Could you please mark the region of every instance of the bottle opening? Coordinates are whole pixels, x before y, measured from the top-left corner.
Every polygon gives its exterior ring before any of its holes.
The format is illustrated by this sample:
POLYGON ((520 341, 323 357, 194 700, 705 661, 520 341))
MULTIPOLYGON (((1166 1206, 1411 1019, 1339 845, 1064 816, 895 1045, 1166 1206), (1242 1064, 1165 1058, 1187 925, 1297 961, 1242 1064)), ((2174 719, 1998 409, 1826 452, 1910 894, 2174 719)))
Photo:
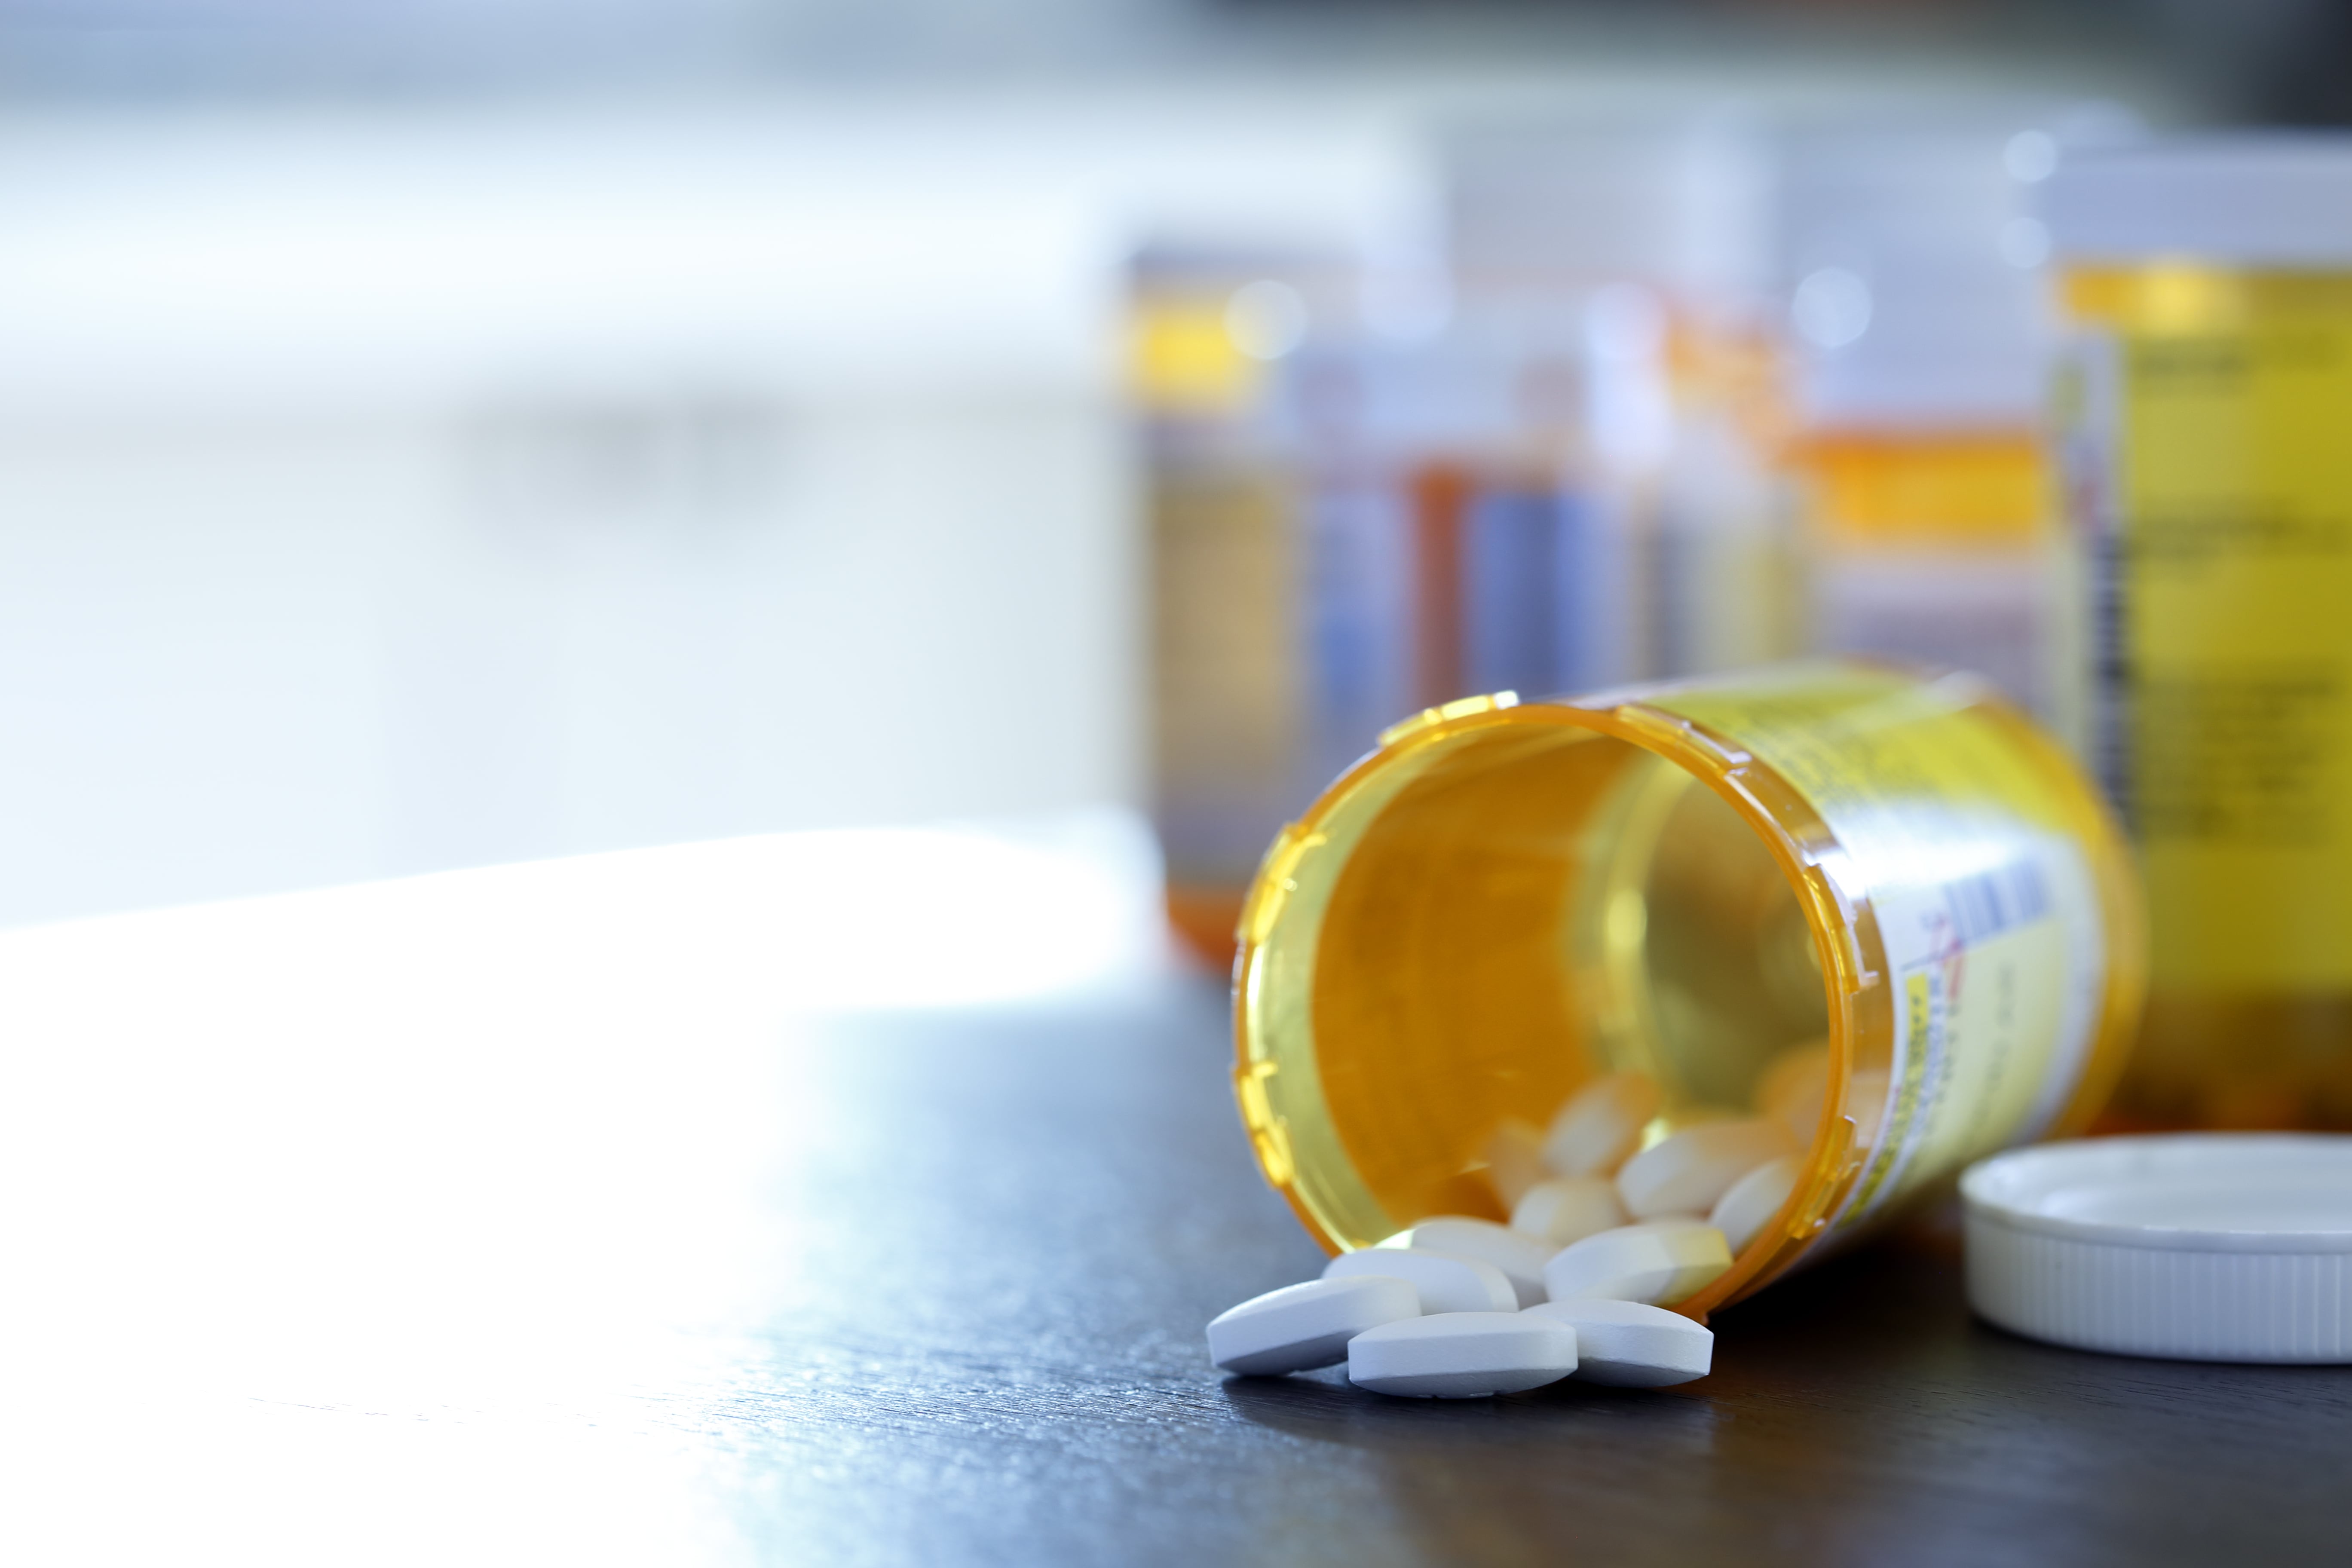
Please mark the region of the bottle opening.
POLYGON ((1645 1142, 1692 1121, 1750 1114, 1763 1076, 1801 1053, 1826 1057, 1833 1011, 1819 934, 1799 893, 1790 850, 1681 762, 1603 729, 1623 721, 1600 711, 1537 704, 1437 724, 1385 748, 1332 790, 1275 852, 1244 926, 1243 1102, 1268 1169, 1327 1246, 1362 1247, 1433 1214, 1506 1217, 1510 1181, 1496 1168, 1497 1134, 1510 1123, 1538 1131, 1588 1081, 1629 1069, 1649 1074, 1663 1094, 1645 1142))

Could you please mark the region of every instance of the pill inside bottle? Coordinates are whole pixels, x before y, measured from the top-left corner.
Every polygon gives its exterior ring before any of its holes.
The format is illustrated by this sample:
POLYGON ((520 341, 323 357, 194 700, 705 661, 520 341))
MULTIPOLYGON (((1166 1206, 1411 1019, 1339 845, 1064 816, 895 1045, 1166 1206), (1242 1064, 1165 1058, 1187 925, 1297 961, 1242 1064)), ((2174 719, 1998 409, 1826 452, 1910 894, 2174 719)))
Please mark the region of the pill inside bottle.
POLYGON ((1869 1230, 1982 1153, 2084 1124, 2113 1083, 2143 986, 2137 893, 2122 845, 2095 793, 2054 742, 1972 678, 1830 660, 1582 700, 1522 702, 1509 694, 1449 704, 1393 729, 1271 848, 1244 912, 1237 980, 1237 1098, 1263 1171, 1328 1250, 1364 1248, 1434 1215, 1478 1216, 1548 1236, 1559 1184, 1651 1170, 1643 1153, 1702 1125, 1746 1124, 1682 1143, 1754 1142, 1689 1193, 1656 1196, 1705 1213, 1754 1164, 1780 1158, 1794 1165, 1773 1213, 1756 1216, 1731 1267, 1676 1310, 1698 1316, 1869 1230))

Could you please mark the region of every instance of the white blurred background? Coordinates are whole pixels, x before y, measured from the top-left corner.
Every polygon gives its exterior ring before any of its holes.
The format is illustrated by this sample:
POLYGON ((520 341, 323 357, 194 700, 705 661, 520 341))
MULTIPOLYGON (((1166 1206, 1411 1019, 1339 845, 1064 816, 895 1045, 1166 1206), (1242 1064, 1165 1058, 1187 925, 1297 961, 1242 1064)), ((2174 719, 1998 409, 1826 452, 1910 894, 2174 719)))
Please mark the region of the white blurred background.
POLYGON ((1135 212, 1328 229, 1359 224, 1395 197, 1400 174, 1376 124, 1236 123, 1204 135, 1178 114, 1123 113, 1107 147, 1093 115, 848 101, 816 110, 362 108, 21 114, 0 130, 0 920, 19 921, 532 857, 790 827, 1013 814, 1137 798, 1139 646, 1116 376, 1118 268, 1135 212))

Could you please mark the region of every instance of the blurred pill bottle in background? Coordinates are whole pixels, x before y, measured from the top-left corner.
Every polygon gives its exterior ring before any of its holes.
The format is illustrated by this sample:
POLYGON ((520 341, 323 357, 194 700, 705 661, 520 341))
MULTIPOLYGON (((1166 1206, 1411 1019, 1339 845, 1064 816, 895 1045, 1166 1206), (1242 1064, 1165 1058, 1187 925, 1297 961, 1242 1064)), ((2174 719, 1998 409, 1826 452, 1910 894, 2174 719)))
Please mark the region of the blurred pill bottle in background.
POLYGON ((2064 603, 2053 590, 2063 536, 2052 494, 2043 431, 2050 326, 2040 267, 2047 243, 2022 212, 2026 184, 2005 163, 2042 174, 2032 150, 2055 155, 2053 137, 1995 121, 1873 136, 1861 128, 1797 139, 1790 157, 1791 278, 1790 317, 1797 431, 1789 451, 1799 489, 1801 573, 1811 649, 1883 656, 1977 670, 2045 722, 2055 715, 2064 603))
POLYGON ((1664 1091, 1649 1141, 1696 1121, 1751 1112, 1786 1066, 1812 1067, 1827 1088, 1803 1118, 1803 1169, 1790 1197, 1723 1278, 1680 1308, 1700 1315, 1855 1238, 1993 1149, 2083 1127, 2103 1101, 2130 1040, 2143 982, 2141 914, 2127 852, 2095 790, 2063 751, 1979 679, 1822 660, 1580 699, 1523 703, 1509 695, 1463 700, 1401 724, 1274 843, 1245 907, 1236 991, 1237 1097, 1261 1166, 1318 1239, 1333 1251, 1367 1246, 1433 1214, 1505 1215, 1500 1150, 1539 1131, 1581 1087, 1608 1074, 1641 1071, 1664 1091))
MULTIPOLYGON (((1445 381, 1458 398, 1428 425, 1442 439, 1421 441, 1402 482, 1410 525, 1412 666, 1408 704, 1388 719, 1483 689, 1622 679, 1633 669, 1641 624, 1628 587, 1635 579, 1638 507, 1631 484, 1596 448, 1591 424, 1595 371, 1588 338, 1594 300, 1570 293, 1559 300, 1481 299, 1474 286, 1439 351, 1461 368, 1445 381)), ((1637 313, 1649 308, 1645 296, 1626 300, 1637 313)))
POLYGON ((1148 542, 1151 627, 1152 802, 1166 866, 1171 921, 1187 941, 1213 960, 1228 944, 1243 891, 1263 843, 1312 791, 1306 724, 1304 484, 1277 407, 1281 368, 1343 304, 1351 273, 1342 255, 1162 244, 1139 250, 1129 267, 1129 395, 1148 542))
POLYGON ((1769 344, 1756 282, 1766 190, 1752 136, 1700 118, 1623 121, 1517 120, 1458 129, 1436 140, 1435 216, 1340 254, 1287 254, 1197 245, 1147 247, 1131 267, 1133 400, 1150 539, 1155 802, 1173 921, 1198 952, 1222 962, 1256 853, 1279 826, 1401 716, 1483 689, 1582 690, 1645 675, 1756 662, 1789 647, 1778 469, 1759 445, 1769 344))
MULTIPOLYGON (((1924 354, 1909 364, 1903 351, 1855 343, 1834 372, 1814 378, 1802 435, 1791 445, 1791 468, 1800 477, 1801 570, 1812 648, 1822 652, 1885 655, 1979 671, 2038 717, 2049 717, 2053 634, 2050 562, 2058 541, 2041 429, 2038 355, 1989 353, 1985 368, 2017 389, 1971 387, 1958 355, 1924 354)), ((1817 273, 1808 282, 1819 284, 1851 275, 1817 273)))
POLYGON ((1682 312, 1673 325, 1669 356, 1672 410, 1671 447, 1657 487, 1653 674, 1666 677, 1714 672, 1774 661, 1803 650, 1805 640, 1795 534, 1798 489, 1790 481, 1791 404, 1781 336, 1759 310, 1743 306, 1682 312))
POLYGON ((2141 850, 2150 902, 2153 985, 2146 1033, 2116 1103, 2119 1113, 2145 1125, 2352 1128, 2352 138, 2268 134, 2217 138, 2067 156, 2049 184, 2046 203, 2071 339, 2054 386, 2066 504, 2086 563, 2093 640, 2090 748, 2141 850))
MULTIPOLYGON (((1414 710, 1433 676, 1456 692, 1469 628, 1479 626, 1488 644, 1548 636, 1553 583, 1541 574, 1492 605, 1466 605, 1458 552, 1448 549, 1433 572, 1422 505, 1431 475, 1477 467, 1483 476, 1559 471, 1563 436, 1513 403, 1522 363, 1545 360, 1545 344, 1501 345, 1449 329, 1450 285, 1424 246, 1303 255, 1194 246, 1146 247, 1131 268, 1132 406, 1150 539, 1154 815, 1166 864, 1171 921, 1197 956, 1227 966, 1242 898, 1265 841, 1399 716, 1414 710), (1473 612, 1501 611, 1499 628, 1473 612)), ((1553 543, 1546 534, 1519 542, 1522 566, 1553 543)))
POLYGON ((1506 380, 1509 426, 1482 448, 1433 454, 1413 479, 1423 626, 1416 707, 1495 689, 1563 690, 1768 658, 1786 649, 1784 597, 1756 593, 1773 581, 1780 519, 1771 455, 1759 449, 1755 392, 1768 384, 1761 281, 1770 200, 1765 147, 1750 125, 1724 116, 1663 113, 1603 120, 1541 117, 1458 125, 1440 139, 1457 339, 1506 380))

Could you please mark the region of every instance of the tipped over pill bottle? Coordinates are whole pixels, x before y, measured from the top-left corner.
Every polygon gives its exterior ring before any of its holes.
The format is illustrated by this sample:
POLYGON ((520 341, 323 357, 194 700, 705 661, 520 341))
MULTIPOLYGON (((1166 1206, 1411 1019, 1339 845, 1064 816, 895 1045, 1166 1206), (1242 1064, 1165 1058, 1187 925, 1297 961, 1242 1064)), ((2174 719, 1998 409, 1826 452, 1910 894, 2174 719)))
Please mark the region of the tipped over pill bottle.
POLYGON ((1824 1087, 1790 1197, 1714 1283, 1679 1306, 1695 1316, 1753 1291, 1795 1264, 1853 1238, 1990 1151, 2084 1126, 2113 1083, 2132 1035, 2144 981, 2138 896, 2125 848, 2098 796, 2060 748, 1978 678, 1825 660, 1580 699, 1521 702, 1508 693, 1448 703, 1397 726, 1275 842, 1244 909, 1236 976, 1238 1101, 1264 1173, 1329 1250, 1368 1247, 1431 1215, 1505 1215, 1508 1184, 1496 1167, 1510 1128, 1542 1128, 1583 1088, 1615 1074, 1644 1074, 1659 1091, 1645 1145, 1697 1122, 1749 1114, 1769 1084, 1811 1058, 1824 1087))
POLYGON ((2093 588, 2088 748, 2141 851, 2150 910, 2153 984, 2145 1035, 2116 1101, 2122 1118, 2147 1126, 2352 1127, 2352 137, 2261 133, 2068 155, 2048 184, 2046 207, 2071 342, 2055 391, 2065 496, 2093 588))

